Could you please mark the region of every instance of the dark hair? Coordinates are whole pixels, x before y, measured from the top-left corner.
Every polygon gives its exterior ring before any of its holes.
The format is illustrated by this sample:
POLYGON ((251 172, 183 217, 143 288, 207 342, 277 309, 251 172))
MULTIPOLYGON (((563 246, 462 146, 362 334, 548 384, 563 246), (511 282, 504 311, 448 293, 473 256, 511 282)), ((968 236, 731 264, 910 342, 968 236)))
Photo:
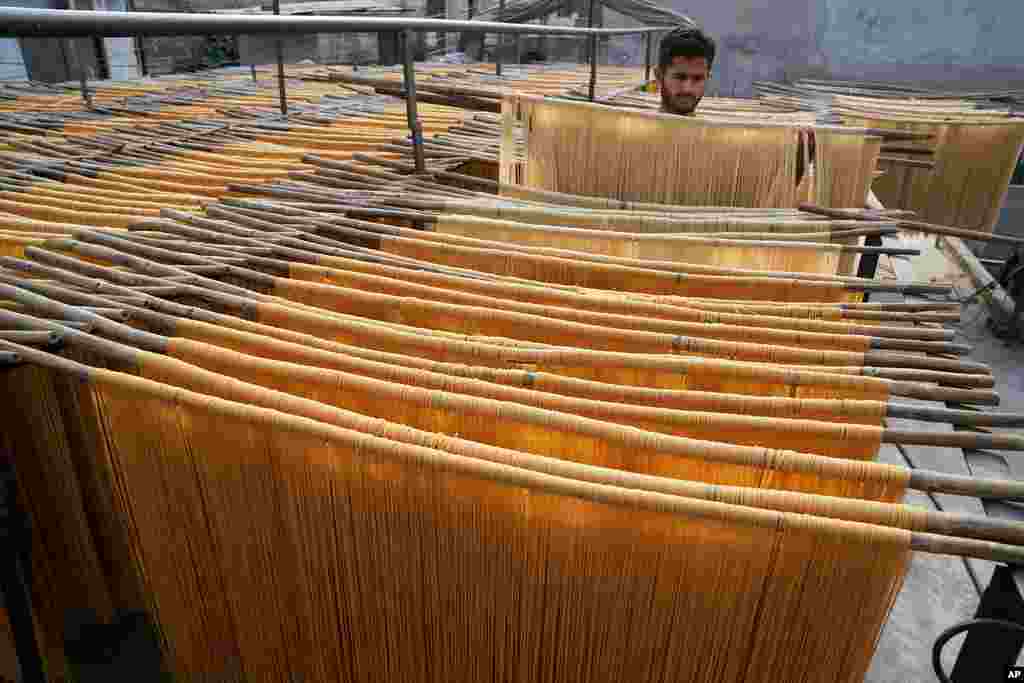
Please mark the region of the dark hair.
POLYGON ((660 44, 658 66, 663 70, 669 66, 675 57, 705 57, 709 68, 713 65, 716 49, 714 40, 697 27, 685 26, 676 29, 665 35, 660 44))

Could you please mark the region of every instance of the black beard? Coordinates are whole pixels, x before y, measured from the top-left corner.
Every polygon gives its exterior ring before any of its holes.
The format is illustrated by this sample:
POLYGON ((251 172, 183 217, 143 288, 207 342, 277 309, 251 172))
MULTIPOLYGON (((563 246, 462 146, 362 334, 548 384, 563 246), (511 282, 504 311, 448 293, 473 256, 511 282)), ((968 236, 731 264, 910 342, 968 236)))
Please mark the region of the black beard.
POLYGON ((660 91, 662 101, 662 105, 661 109, 663 113, 678 115, 692 115, 700 102, 701 98, 696 98, 692 108, 687 111, 683 112, 678 111, 672 104, 672 98, 667 93, 665 89, 661 87, 660 91))

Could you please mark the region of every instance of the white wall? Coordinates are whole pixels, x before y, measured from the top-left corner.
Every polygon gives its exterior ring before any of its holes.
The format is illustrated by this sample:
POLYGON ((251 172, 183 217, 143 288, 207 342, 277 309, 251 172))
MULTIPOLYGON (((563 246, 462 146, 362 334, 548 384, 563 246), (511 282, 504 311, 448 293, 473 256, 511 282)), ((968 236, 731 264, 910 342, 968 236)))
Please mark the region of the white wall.
POLYGON ((1024 87, 1024 41, 1018 37, 1024 29, 1024 0, 770 0, 663 0, 666 5, 692 17, 717 39, 719 50, 711 85, 718 94, 750 94, 752 81, 793 79, 805 76, 919 82, 985 88, 1024 87))
POLYGON ((1024 27, 1024 3, 1020 0, 831 0, 823 0, 821 46, 835 70, 853 73, 862 72, 867 77, 891 75, 926 80, 979 80, 989 86, 998 86, 1006 79, 1019 82, 1024 79, 1024 42, 1020 37, 1024 27))

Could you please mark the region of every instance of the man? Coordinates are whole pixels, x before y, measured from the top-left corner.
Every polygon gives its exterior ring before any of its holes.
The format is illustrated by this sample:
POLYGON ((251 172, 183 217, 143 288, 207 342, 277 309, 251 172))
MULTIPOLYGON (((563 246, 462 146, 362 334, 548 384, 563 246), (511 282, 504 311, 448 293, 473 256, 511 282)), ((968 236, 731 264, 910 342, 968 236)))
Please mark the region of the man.
MULTIPOLYGON (((661 112, 676 115, 692 115, 703 97, 716 53, 715 41, 697 27, 680 27, 665 35, 660 44, 658 64, 655 73, 662 99, 661 112)), ((815 156, 815 140, 811 130, 800 131, 796 153, 797 186, 799 186, 806 170, 805 149, 807 158, 812 164, 815 156)))
POLYGON ((673 30, 662 39, 659 50, 659 59, 655 72, 662 98, 662 112, 679 115, 691 115, 702 98, 715 56, 716 47, 713 40, 696 27, 684 27, 673 30))

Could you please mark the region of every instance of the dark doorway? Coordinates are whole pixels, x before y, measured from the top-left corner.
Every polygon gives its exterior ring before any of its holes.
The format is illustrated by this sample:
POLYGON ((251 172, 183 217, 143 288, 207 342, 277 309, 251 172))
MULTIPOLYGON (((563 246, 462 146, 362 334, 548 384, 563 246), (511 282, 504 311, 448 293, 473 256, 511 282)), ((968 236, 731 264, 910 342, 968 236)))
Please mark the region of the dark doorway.
POLYGON ((90 79, 104 79, 109 77, 109 69, 102 39, 97 37, 68 39, 31 37, 20 39, 21 48, 29 79, 49 83, 79 80, 83 64, 90 79))

